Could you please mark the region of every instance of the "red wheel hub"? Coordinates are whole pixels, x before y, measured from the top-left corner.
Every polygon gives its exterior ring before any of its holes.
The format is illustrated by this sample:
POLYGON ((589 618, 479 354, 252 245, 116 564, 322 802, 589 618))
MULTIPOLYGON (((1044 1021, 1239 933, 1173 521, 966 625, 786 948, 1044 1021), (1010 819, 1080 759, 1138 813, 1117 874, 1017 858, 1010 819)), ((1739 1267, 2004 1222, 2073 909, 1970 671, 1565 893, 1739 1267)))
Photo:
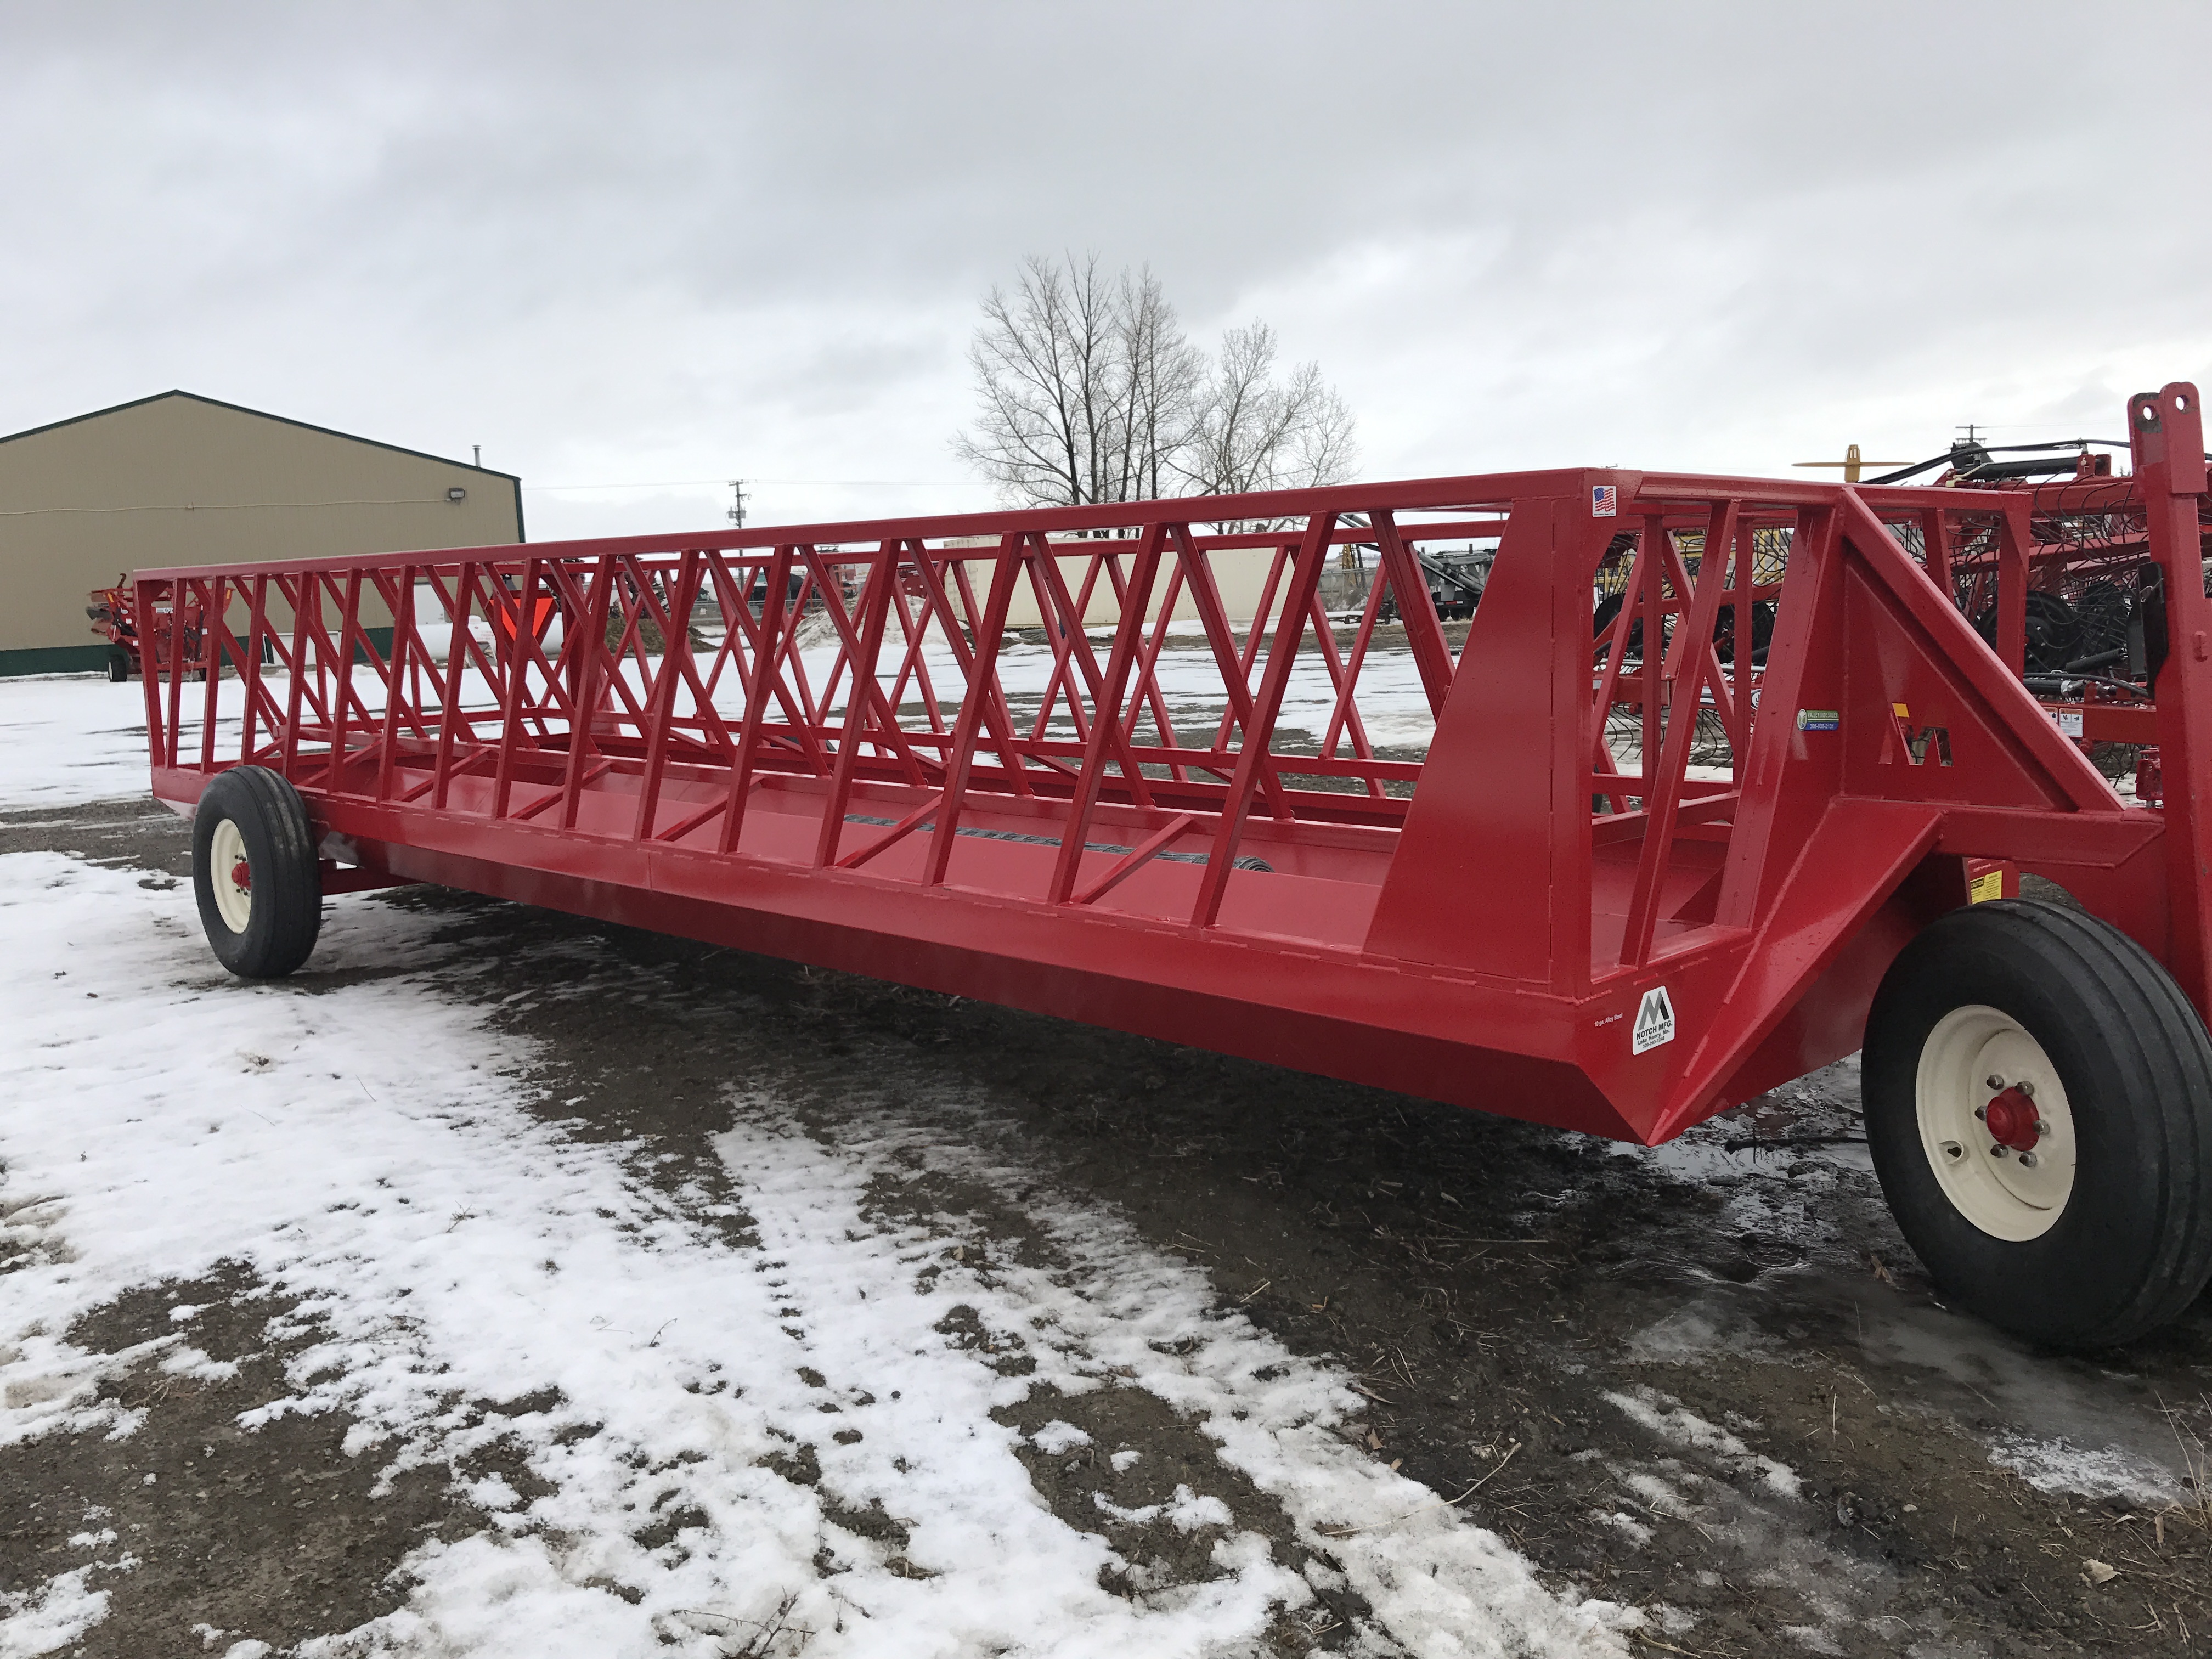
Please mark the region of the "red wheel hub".
POLYGON ((248 863, 243 860, 240 860, 234 865, 230 873, 230 878, 234 885, 241 890, 251 890, 250 868, 248 863))
POLYGON ((1984 1107, 1984 1119, 1987 1130, 1996 1143, 2018 1152, 2032 1151, 2039 1140, 2039 1115, 2034 1103, 2015 1085, 1995 1096, 1984 1107))

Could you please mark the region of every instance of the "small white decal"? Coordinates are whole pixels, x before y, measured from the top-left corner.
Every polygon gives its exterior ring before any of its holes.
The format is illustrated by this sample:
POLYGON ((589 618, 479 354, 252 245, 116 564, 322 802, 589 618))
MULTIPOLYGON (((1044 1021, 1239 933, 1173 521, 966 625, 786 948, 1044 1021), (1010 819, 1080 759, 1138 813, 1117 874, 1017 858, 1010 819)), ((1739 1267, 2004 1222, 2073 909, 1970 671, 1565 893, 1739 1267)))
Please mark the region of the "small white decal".
POLYGON ((1653 988, 1644 994, 1636 1016, 1632 1036, 1632 1055, 1639 1055, 1651 1048, 1672 1041, 1675 1035, 1675 1018, 1668 994, 1663 986, 1653 988))
POLYGON ((2047 711, 2061 735, 2078 739, 2083 736, 2083 713, 2078 710, 2056 710, 2047 711))

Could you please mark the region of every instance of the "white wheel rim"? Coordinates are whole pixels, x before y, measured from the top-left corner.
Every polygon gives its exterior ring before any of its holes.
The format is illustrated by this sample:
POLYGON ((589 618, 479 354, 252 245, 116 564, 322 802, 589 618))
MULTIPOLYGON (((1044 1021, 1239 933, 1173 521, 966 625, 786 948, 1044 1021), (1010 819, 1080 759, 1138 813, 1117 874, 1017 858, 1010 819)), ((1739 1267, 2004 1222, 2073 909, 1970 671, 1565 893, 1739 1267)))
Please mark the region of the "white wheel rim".
POLYGON ((218 911, 226 925, 233 933, 246 933, 251 918, 252 896, 249 874, 246 881, 237 879, 238 872, 246 868, 247 861, 243 837, 234 820, 224 819, 215 827, 210 843, 210 882, 218 911))
POLYGON ((1963 1217, 1985 1234, 2010 1243, 2039 1237, 2057 1223, 2071 1194, 2075 1176, 2076 1142, 2069 1104, 2055 1069, 2039 1043, 2011 1016, 1984 1005, 1966 1005, 1951 1011, 1931 1030, 1922 1051, 1916 1081, 1917 1121, 1923 1151, 1943 1193, 1963 1217), (2001 1094, 2011 1097, 1995 1121, 2011 1131, 2014 1143, 2000 1148, 1984 1113, 2001 1094), (2023 1133, 2006 1121, 2023 1098, 2031 1102, 2034 1124, 2023 1133))

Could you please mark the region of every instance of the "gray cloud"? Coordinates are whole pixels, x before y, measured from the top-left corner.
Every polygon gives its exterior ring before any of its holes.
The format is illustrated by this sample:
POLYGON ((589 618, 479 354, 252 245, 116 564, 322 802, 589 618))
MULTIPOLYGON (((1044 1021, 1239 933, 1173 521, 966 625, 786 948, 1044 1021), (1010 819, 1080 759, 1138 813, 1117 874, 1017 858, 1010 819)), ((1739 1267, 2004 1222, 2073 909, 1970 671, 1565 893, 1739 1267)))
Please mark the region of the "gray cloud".
MULTIPOLYGON (((495 460, 542 485, 714 477, 958 481, 945 441, 969 405, 963 351, 978 293, 1031 250, 1086 249, 1156 268, 1199 333, 1264 314, 1294 357, 1319 359, 1360 412, 1375 476, 1586 461, 1771 471, 1854 439, 1887 453, 1928 453, 1967 418, 2022 430, 2106 427, 2127 391, 2208 368, 2203 165, 2212 111, 2200 90, 2212 19, 2200 6, 1648 6, 1613 5, 138 7, 10 6, 0 10, 0 214, 1 424, 10 430, 177 384, 395 441, 495 460)), ((719 512, 720 490, 536 495, 532 527, 543 532, 673 527, 719 512)), ((761 510, 793 519, 981 503, 980 490, 762 483, 761 510)))

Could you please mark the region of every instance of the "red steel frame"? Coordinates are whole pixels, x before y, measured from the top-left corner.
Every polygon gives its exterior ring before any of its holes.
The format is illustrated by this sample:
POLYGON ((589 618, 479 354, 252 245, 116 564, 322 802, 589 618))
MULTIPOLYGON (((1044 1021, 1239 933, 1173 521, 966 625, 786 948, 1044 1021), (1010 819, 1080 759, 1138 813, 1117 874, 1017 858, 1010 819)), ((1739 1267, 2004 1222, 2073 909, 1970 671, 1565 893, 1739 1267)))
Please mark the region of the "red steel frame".
POLYGON ((2124 807, 1895 533, 1911 524, 1937 551, 2017 509, 2003 493, 1569 470, 1100 507, 164 570, 134 579, 142 638, 161 606, 211 619, 198 663, 169 662, 144 679, 155 794, 187 812, 213 773, 250 763, 289 778, 323 838, 326 891, 421 879, 1039 1011, 1648 1144, 1856 1048, 1879 976, 1917 927, 1966 899, 1970 860, 2047 874, 2156 954, 2204 1013, 2212 833, 2195 757, 2212 738, 2212 610, 2198 578, 2197 516, 2206 483, 2193 387, 2178 384, 2130 405, 2148 549, 2167 567, 2173 647, 2157 690, 2166 807, 2124 807), (1433 734, 1424 757, 1380 752, 1370 731, 1381 609, 1394 592, 1433 734), (1490 584, 1455 654, 1414 557, 1419 543, 1497 538, 1490 584), (1737 675, 1711 645, 1719 611, 1771 594, 1780 607, 1764 669, 1737 675), (1378 577, 1344 641, 1317 598, 1325 561, 1347 543, 1376 550, 1378 577), (1231 625, 1212 568, 1224 549, 1258 547, 1272 560, 1261 624, 1231 625), (1048 620, 1041 694, 1007 688, 1007 617, 1021 586, 1048 620), (1628 601, 1593 653, 1592 579, 1632 539, 1628 601), (1734 764, 1692 776, 1690 739, 1700 709, 1727 732, 1734 764), (1675 1036, 1637 1053, 1630 1033, 1648 992, 1665 988, 1675 1036), (1301 672, 1331 700, 1319 732, 1279 719, 1301 672), (1783 580, 1753 588, 1753 537, 1790 535, 1783 580), (1620 758, 1604 735, 1613 710, 1632 713, 1641 746, 1620 758), (1669 613, 1684 619, 1650 661, 1628 656, 1630 629, 1656 641, 1669 613), (804 659, 799 624, 834 640, 804 659), (1184 594, 1196 622, 1167 627, 1184 594))

